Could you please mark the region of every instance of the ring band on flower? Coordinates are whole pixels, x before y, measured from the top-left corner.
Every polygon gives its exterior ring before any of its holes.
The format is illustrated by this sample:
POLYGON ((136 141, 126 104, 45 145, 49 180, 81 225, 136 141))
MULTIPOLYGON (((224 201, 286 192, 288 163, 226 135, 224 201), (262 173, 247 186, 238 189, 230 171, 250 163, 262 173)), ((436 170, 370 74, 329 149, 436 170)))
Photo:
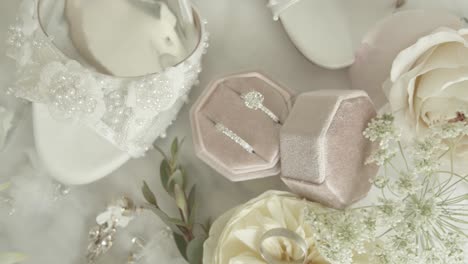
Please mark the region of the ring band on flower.
POLYGON ((264 99, 264 95, 257 91, 252 91, 245 94, 241 95, 241 97, 244 101, 246 107, 250 109, 256 110, 260 110, 262 111, 275 122, 277 123, 281 123, 280 119, 269 109, 263 105, 264 99))
POLYGON ((245 150, 250 153, 255 153, 254 148, 248 143, 234 132, 220 123, 216 123, 216 125, 215 125, 217 130, 225 135, 233 141, 237 143, 239 145, 245 150))
POLYGON ((307 243, 304 238, 303 238, 296 233, 287 229, 283 228, 276 228, 268 231, 264 233, 260 239, 259 246, 259 250, 261 255, 265 261, 269 264, 287 264, 285 263, 294 264, 303 264, 305 263, 308 251, 308 247, 307 243), (269 239, 274 237, 279 237, 288 239, 295 243, 299 247, 302 252, 301 259, 297 260, 282 261, 277 259, 268 252, 264 247, 264 242, 269 239))

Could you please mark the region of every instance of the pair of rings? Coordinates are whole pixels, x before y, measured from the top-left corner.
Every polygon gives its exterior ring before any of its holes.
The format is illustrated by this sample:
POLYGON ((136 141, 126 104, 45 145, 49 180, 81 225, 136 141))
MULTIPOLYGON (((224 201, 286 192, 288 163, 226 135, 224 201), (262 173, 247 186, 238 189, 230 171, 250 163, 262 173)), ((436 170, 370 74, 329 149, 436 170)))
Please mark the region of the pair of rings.
MULTIPOLYGON (((245 106, 250 109, 255 110, 260 110, 263 112, 276 123, 281 124, 280 119, 269 109, 263 105, 264 99, 264 95, 257 91, 252 91, 245 94, 241 95, 241 97, 244 101, 245 106)), ((218 131, 222 133, 240 146, 246 151, 252 154, 256 153, 255 152, 254 148, 246 141, 239 136, 233 131, 220 123, 215 123, 215 126, 218 131)))

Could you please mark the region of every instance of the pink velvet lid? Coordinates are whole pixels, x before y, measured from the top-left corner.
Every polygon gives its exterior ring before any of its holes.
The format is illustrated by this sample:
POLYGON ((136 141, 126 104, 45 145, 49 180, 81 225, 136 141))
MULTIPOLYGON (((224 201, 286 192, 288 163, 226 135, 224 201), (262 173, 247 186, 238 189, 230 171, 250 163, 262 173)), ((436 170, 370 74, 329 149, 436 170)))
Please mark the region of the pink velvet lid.
POLYGON ((228 76, 211 82, 193 106, 190 113, 194 145, 197 156, 220 173, 232 181, 240 181, 278 175, 280 171, 279 136, 281 124, 276 123, 262 111, 250 109, 245 106, 241 95, 253 91, 260 92, 264 97, 263 105, 270 110, 284 122, 291 108, 293 93, 275 83, 261 73, 254 72, 228 76), (215 123, 219 123, 230 129, 254 148, 255 153, 249 153, 228 137, 215 128, 215 123))
POLYGON ((366 196, 371 186, 370 180, 374 177, 378 170, 378 166, 371 164, 366 164, 367 159, 377 146, 363 136, 363 132, 372 118, 376 117, 376 110, 371 100, 364 91, 354 90, 320 90, 299 95, 291 112, 281 131, 280 139, 282 179, 293 192, 314 201, 336 208, 343 208, 366 196))

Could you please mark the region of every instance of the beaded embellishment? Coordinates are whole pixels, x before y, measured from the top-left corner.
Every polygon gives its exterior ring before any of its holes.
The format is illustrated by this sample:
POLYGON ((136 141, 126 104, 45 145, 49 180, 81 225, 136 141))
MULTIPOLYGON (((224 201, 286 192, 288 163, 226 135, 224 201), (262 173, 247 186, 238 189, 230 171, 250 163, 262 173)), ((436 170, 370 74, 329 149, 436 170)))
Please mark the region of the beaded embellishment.
POLYGON ((140 77, 130 78, 122 78, 102 74, 84 66, 62 53, 53 43, 53 36, 48 36, 40 26, 37 12, 38 0, 22 0, 16 24, 10 27, 7 42, 7 55, 15 60, 17 65, 16 82, 7 89, 9 93, 36 103, 46 104, 52 116, 62 120, 67 119, 78 120, 92 129, 122 150, 128 152, 131 156, 136 157, 144 155, 158 137, 164 136, 166 130, 176 117, 192 86, 197 83, 198 76, 201 71, 201 59, 208 46, 208 34, 205 29, 205 21, 199 23, 200 41, 195 50, 182 62, 161 72, 140 77))

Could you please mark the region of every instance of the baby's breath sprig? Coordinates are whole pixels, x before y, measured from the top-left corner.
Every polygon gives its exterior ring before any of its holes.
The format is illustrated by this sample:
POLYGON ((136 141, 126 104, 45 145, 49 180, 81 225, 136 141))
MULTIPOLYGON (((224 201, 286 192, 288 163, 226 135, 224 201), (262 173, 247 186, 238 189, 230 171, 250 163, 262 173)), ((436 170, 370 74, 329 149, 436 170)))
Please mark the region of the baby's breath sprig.
POLYGON ((373 142, 378 141, 380 145, 380 149, 387 149, 390 143, 399 139, 400 135, 400 131, 395 128, 393 122, 394 124, 394 116, 387 114, 385 114, 380 117, 375 118, 369 123, 367 128, 365 129, 363 133, 366 138, 373 142))
POLYGON ((393 126, 394 119, 395 118, 391 115, 386 114, 382 116, 374 119, 369 123, 367 128, 364 130, 363 135, 372 142, 379 142, 379 149, 368 158, 366 162, 367 164, 371 163, 375 163, 379 165, 383 165, 387 163, 394 158, 398 150, 394 148, 391 148, 393 142, 398 142, 401 132, 393 126))
POLYGON ((366 250, 366 245, 371 242, 376 235, 376 224, 373 210, 363 209, 356 213, 351 210, 343 211, 328 209, 319 210, 315 209, 308 211, 308 219, 314 229, 313 233, 317 248, 320 252, 322 256, 332 263, 338 263, 342 264, 353 263, 353 257, 354 253, 364 253, 366 250))
POLYGON ((468 242, 468 194, 460 191, 459 185, 468 180, 468 174, 456 173, 454 155, 460 139, 468 135, 468 124, 465 118, 459 118, 448 123, 435 125, 429 129, 427 136, 416 141, 412 144, 404 144, 400 139, 400 133, 393 123, 393 115, 384 115, 371 121, 363 134, 372 142, 379 142, 379 148, 367 161, 383 165, 383 173, 372 180, 376 188, 381 189, 381 194, 374 205, 340 211, 324 209, 324 212, 310 212, 309 219, 316 235, 317 248, 331 263, 342 264, 351 264, 354 256, 362 252, 364 247, 369 257, 369 263, 382 264, 404 264, 415 263, 440 264, 444 263, 459 264, 466 263, 464 249, 468 242), (397 161, 404 161, 404 169, 396 168, 397 161), (451 170, 445 171, 440 169, 448 161, 451 170))
POLYGON ((202 264, 203 244, 208 235, 209 225, 197 224, 195 220, 197 206, 196 201, 196 186, 189 187, 187 181, 187 174, 183 167, 179 162, 180 147, 184 143, 176 138, 171 145, 171 150, 168 155, 157 146, 153 146, 162 154, 163 159, 160 165, 160 177, 161 183, 167 193, 172 197, 179 212, 179 218, 171 217, 160 208, 155 195, 145 181, 143 184, 142 193, 148 203, 142 207, 150 210, 158 216, 170 227, 174 235, 174 239, 181 254, 190 264, 202 264), (195 227, 200 227, 199 232, 196 232, 195 227))

